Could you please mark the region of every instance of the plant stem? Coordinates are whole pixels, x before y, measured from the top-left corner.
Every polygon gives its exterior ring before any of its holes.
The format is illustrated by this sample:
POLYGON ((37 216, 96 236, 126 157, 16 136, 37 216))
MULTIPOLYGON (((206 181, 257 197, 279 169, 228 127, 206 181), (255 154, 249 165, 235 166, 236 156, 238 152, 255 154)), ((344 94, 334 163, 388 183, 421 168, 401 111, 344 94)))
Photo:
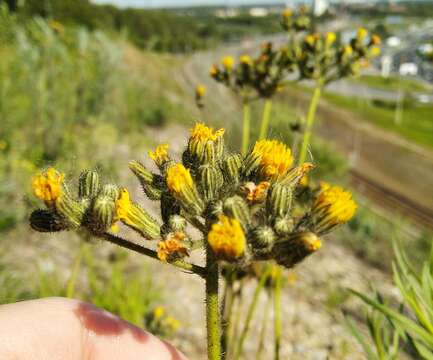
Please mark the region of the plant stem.
POLYGON ((271 308, 271 294, 267 292, 268 297, 266 303, 262 321, 262 325, 260 335, 258 348, 256 358, 256 360, 261 360, 264 348, 265 338, 267 325, 269 317, 269 312, 271 308))
MULTIPOLYGON (((104 239, 121 247, 123 247, 141 254, 159 260, 156 251, 146 248, 138 244, 129 241, 120 237, 107 233, 102 234, 98 236, 104 239)), ((178 260, 168 263, 181 269, 189 271, 202 277, 205 277, 206 271, 203 267, 197 265, 191 264, 182 260, 178 260)))
POLYGON ((221 353, 220 322, 219 315, 218 292, 219 271, 218 266, 209 247, 207 247, 206 264, 206 275, 205 279, 206 283, 206 312, 207 334, 207 348, 208 360, 221 360, 221 353))
POLYGON ((242 305, 243 301, 243 295, 242 291, 244 283, 244 279, 239 281, 239 286, 238 290, 234 292, 234 303, 236 300, 235 312, 234 310, 228 325, 227 334, 229 340, 228 345, 226 358, 231 360, 231 354, 233 354, 236 348, 236 344, 235 339, 237 339, 241 314, 242 305))
POLYGON ((222 337, 221 341, 222 347, 222 358, 225 359, 227 355, 227 349, 229 348, 230 340, 231 340, 228 335, 229 333, 231 317, 233 310, 234 297, 233 286, 234 286, 233 281, 230 279, 226 280, 226 284, 224 294, 223 304, 224 308, 223 310, 222 331, 222 337))
POLYGON ((318 102, 321 95, 322 87, 320 81, 316 86, 313 93, 309 107, 307 115, 306 123, 301 148, 299 156, 298 164, 300 165, 304 163, 306 158, 307 152, 309 146, 311 135, 316 113, 318 102))
POLYGON ((244 156, 247 152, 249 147, 250 135, 250 131, 251 113, 250 104, 249 100, 245 99, 243 101, 243 123, 242 140, 242 144, 241 151, 244 156))
POLYGON ((267 135, 268 130, 270 122, 270 117, 272 109, 272 101, 270 98, 266 98, 264 105, 263 113, 262 118, 260 131, 259 136, 259 140, 264 139, 267 135))
POLYGON ((251 322, 258 302, 259 296, 271 272, 271 267, 268 267, 262 275, 256 288, 251 302, 248 310, 246 319, 241 333, 236 352, 234 359, 239 360, 241 357, 244 343, 249 331, 251 322))
POLYGON ((282 278, 282 272, 280 267, 278 267, 278 271, 276 277, 274 291, 274 341, 275 341, 274 345, 275 355, 274 360, 280 360, 280 353, 281 335, 282 331, 281 318, 281 300, 282 278))

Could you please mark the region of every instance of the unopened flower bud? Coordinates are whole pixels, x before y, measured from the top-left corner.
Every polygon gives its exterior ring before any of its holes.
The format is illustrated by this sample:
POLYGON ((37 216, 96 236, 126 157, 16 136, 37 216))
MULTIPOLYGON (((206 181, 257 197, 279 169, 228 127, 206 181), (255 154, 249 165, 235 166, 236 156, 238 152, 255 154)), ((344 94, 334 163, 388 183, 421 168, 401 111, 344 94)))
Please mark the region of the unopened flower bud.
POLYGON ((117 185, 113 184, 106 184, 102 186, 99 196, 107 196, 114 200, 114 201, 118 198, 119 194, 119 189, 117 185))
POLYGON ((292 190, 289 186, 278 184, 280 183, 276 183, 272 185, 268 193, 266 207, 268 213, 275 217, 279 216, 282 217, 286 216, 291 210, 292 198, 292 190))
POLYGON ((241 156, 238 154, 230 154, 225 157, 221 164, 222 171, 225 178, 227 182, 231 182, 236 183, 239 181, 240 170, 242 166, 241 156))
POLYGON ((78 194, 80 198, 91 198, 95 197, 98 193, 100 188, 99 174, 93 170, 85 170, 80 174, 79 181, 79 185, 78 194))
POLYGON ((67 228, 67 225, 63 222, 61 218, 56 215, 53 211, 49 210, 44 210, 40 209, 32 212, 30 216, 30 224, 33 230, 40 232, 56 232, 68 229, 67 228))
POLYGON ((133 160, 135 161, 129 161, 129 168, 136 176, 142 185, 145 184, 152 184, 154 175, 148 170, 145 167, 141 162, 133 160))
POLYGON ((273 227, 275 231, 279 236, 283 236, 287 235, 293 231, 294 227, 294 222, 292 218, 288 217, 277 217, 274 222, 274 226, 273 227))
POLYGON ((219 190, 223 184, 223 176, 219 168, 215 166, 211 165, 202 165, 199 169, 199 175, 201 187, 204 199, 206 202, 214 199, 217 195, 219 190))
POLYGON ((171 215, 169 219, 168 224, 172 232, 181 232, 185 230, 187 224, 186 219, 179 215, 171 215))
POLYGON ((247 204, 241 197, 236 195, 226 199, 223 204, 223 208, 224 214, 239 221, 244 229, 248 229, 251 223, 251 217, 249 209, 247 204))
POLYGON ((108 231, 114 223, 115 221, 116 205, 114 200, 110 196, 104 195, 100 195, 93 201, 91 213, 91 219, 89 223, 91 229, 97 233, 102 233, 108 231))
POLYGON ((89 202, 81 202, 74 199, 69 195, 69 191, 65 190, 63 195, 56 199, 55 203, 55 207, 56 213, 60 215, 68 225, 68 227, 73 228, 77 228, 81 226, 86 210, 86 206, 89 202))
POLYGON ((271 257, 271 250, 274 243, 276 239, 276 235, 271 227, 267 226, 260 226, 252 231, 251 242, 252 248, 254 253, 258 259, 267 259, 271 257))
POLYGON ((321 241, 314 233, 308 232, 302 232, 300 233, 292 234, 285 240, 276 242, 272 250, 273 255, 277 263, 287 268, 291 268, 303 260, 308 256, 320 249, 321 245, 321 241))

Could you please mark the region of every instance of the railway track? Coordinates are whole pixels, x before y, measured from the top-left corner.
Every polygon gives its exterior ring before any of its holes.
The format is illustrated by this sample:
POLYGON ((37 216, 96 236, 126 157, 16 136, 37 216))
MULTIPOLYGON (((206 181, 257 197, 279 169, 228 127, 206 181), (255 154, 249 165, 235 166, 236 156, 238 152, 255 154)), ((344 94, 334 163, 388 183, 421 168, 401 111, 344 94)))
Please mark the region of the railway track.
POLYGON ((352 185, 360 192, 380 205, 380 206, 390 210, 398 212, 407 216, 419 224, 433 231, 433 210, 425 207, 408 198, 403 195, 392 190, 383 185, 376 182, 368 178, 355 170, 350 171, 352 185))

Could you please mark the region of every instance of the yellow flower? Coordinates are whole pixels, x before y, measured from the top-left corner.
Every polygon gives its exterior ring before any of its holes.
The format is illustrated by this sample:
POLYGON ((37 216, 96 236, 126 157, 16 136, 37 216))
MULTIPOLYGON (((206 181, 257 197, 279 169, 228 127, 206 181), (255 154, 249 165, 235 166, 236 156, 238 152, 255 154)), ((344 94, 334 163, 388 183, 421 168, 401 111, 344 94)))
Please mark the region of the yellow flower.
POLYGON ((264 182, 260 182, 257 186, 254 182, 249 182, 244 185, 243 190, 245 191, 247 200, 248 200, 252 202, 257 202, 262 200, 265 198, 266 192, 270 185, 270 183, 266 181, 262 181, 264 182))
POLYGON ((179 320, 176 319, 170 316, 167 316, 164 321, 166 325, 172 329, 174 331, 175 331, 179 328, 181 324, 180 324, 179 320))
POLYGON ((336 34, 333 32, 327 32, 325 37, 325 41, 328 46, 332 45, 336 40, 336 34))
POLYGON ((120 191, 118 199, 116 201, 116 219, 119 220, 126 220, 128 217, 128 213, 129 215, 132 205, 132 204, 128 190, 125 188, 121 188, 120 191))
POLYGON ((352 198, 352 194, 338 186, 331 186, 327 184, 323 186, 323 187, 313 206, 313 212, 320 215, 321 218, 320 223, 326 223, 332 226, 345 223, 351 219, 355 213, 357 206, 355 202, 352 198))
POLYGON ((162 306, 158 306, 153 310, 153 314, 154 318, 158 320, 159 319, 163 317, 165 313, 165 308, 162 306))
POLYGON ((252 64, 252 60, 250 56, 245 54, 246 55, 241 55, 239 59, 240 63, 246 65, 250 65, 252 64))
POLYGON ((181 164, 176 164, 168 168, 167 173, 166 182, 170 191, 179 194, 186 188, 191 188, 193 185, 193 180, 190 173, 189 169, 187 169, 181 164))
POLYGON ((281 175, 285 175, 294 161, 290 149, 285 146, 287 145, 275 140, 261 140, 255 143, 253 150, 253 155, 260 158, 259 172, 262 177, 266 179, 274 179, 281 175))
POLYGON ((233 69, 234 65, 234 61, 233 57, 229 56, 224 56, 221 60, 222 63, 225 69, 229 71, 233 69))
POLYGON ((376 46, 373 46, 370 51, 370 55, 373 57, 375 57, 379 55, 380 55, 381 51, 380 47, 376 46))
POLYGON ((157 166, 161 166, 162 165, 169 160, 168 151, 169 145, 167 144, 161 144, 156 147, 155 151, 149 151, 148 154, 151 159, 155 162, 157 166))
POLYGON ((364 27, 360 27, 359 29, 358 27, 357 33, 357 37, 359 40, 363 40, 367 36, 368 32, 364 27))
POLYGON ((218 66, 214 64, 215 65, 212 65, 209 71, 210 76, 214 77, 218 75, 219 71, 218 66))
POLYGON ((196 86, 195 92, 197 97, 200 98, 204 97, 206 93, 206 87, 204 85, 200 84, 196 86))
POLYGON ((347 56, 350 56, 353 52, 353 48, 349 45, 345 45, 343 49, 343 54, 347 56))
POLYGON ((374 45, 380 45, 381 43, 381 38, 377 35, 372 35, 371 38, 371 44, 374 45))
POLYGON ((196 141, 205 142, 209 141, 210 140, 214 142, 218 139, 224 135, 225 129, 222 128, 215 131, 214 130, 214 129, 206 126, 206 125, 202 123, 198 123, 190 130, 191 134, 191 139, 196 141))
POLYGON ((293 15, 293 11, 290 9, 284 9, 282 13, 282 15, 284 18, 288 18, 292 16, 293 15))
POLYGON ((216 255, 229 259, 235 259, 240 257, 244 254, 246 246, 246 241, 244 233, 238 220, 230 218, 222 214, 219 218, 219 222, 212 224, 211 230, 208 234, 208 243, 216 255))
POLYGON ((312 47, 314 47, 316 39, 316 37, 312 34, 310 34, 306 36, 304 40, 306 43, 312 47))
POLYGON ((158 245, 157 254, 158 258, 162 261, 166 261, 172 255, 188 256, 188 250, 183 242, 187 236, 182 232, 176 232, 169 237, 165 240, 159 242, 158 245))
POLYGON ((57 199, 62 195, 62 184, 64 180, 64 173, 59 172, 53 168, 49 168, 44 172, 37 175, 33 178, 32 185, 33 190, 35 195, 42 200, 46 202, 53 202, 57 199))

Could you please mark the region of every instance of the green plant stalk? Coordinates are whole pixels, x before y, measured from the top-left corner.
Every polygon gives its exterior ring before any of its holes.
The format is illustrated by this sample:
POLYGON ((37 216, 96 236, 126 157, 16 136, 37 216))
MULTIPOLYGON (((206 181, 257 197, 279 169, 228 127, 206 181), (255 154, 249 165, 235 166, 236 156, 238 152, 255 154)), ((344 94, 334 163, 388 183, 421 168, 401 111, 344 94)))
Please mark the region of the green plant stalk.
POLYGON ((264 139, 267 135, 270 122, 270 117, 272 110, 272 101, 270 98, 266 98, 264 105, 263 113, 262 118, 259 136, 259 140, 264 139))
POLYGON ((281 310, 281 302, 282 280, 282 272, 279 266, 275 282, 274 293, 274 360, 280 360, 280 353, 281 335, 282 331, 281 310))
POLYGON ((243 102, 243 121, 242 140, 242 144, 241 151, 244 156, 247 152, 249 147, 250 137, 250 129, 251 115, 251 111, 250 104, 248 100, 244 99, 243 102))
POLYGON ((254 293, 253 298, 248 309, 247 316, 237 345, 236 352, 234 359, 239 360, 242 354, 244 343, 249 331, 252 318, 256 309, 260 293, 263 289, 266 282, 271 272, 270 266, 262 275, 256 288, 254 293))
POLYGON ((233 354, 235 350, 236 344, 235 339, 237 339, 241 314, 243 299, 242 289, 243 285, 243 279, 240 282, 239 290, 234 293, 234 303, 236 303, 235 310, 236 311, 232 311, 232 315, 229 322, 227 330, 228 338, 229 339, 226 358, 231 360, 231 354, 233 354))
POLYGON ((298 161, 299 166, 304 163, 306 158, 307 152, 310 142, 311 135, 317 109, 319 99, 322 91, 322 87, 321 83, 318 83, 315 88, 311 100, 308 111, 302 143, 298 161))
POLYGON ((226 281, 226 285, 225 290, 223 303, 224 305, 223 317, 222 326, 222 341, 221 339, 222 347, 222 358, 225 359, 227 355, 227 350, 230 344, 230 337, 228 336, 230 328, 230 323, 232 315, 233 309, 234 300, 233 281, 229 280, 231 281, 226 281))
MULTIPOLYGON (((123 247, 141 254, 159 260, 156 251, 146 248, 138 244, 129 241, 117 236, 107 233, 98 236, 104 239, 121 247, 123 247)), ((206 269, 202 267, 197 265, 191 264, 182 260, 178 260, 168 263, 183 270, 189 271, 200 276, 204 278, 206 274, 206 269)))
POLYGON ((269 314, 271 307, 271 299, 272 299, 269 293, 267 294, 269 299, 267 299, 265 307, 263 316, 261 329, 260 334, 259 343, 256 358, 256 360, 261 360, 263 355, 265 340, 266 333, 266 329, 269 318, 269 314))
POLYGON ((221 349, 220 326, 218 296, 218 288, 219 272, 218 265, 214 258, 210 248, 207 246, 206 265, 206 275, 205 279, 206 283, 206 313, 207 335, 207 348, 208 360, 221 360, 221 349))

